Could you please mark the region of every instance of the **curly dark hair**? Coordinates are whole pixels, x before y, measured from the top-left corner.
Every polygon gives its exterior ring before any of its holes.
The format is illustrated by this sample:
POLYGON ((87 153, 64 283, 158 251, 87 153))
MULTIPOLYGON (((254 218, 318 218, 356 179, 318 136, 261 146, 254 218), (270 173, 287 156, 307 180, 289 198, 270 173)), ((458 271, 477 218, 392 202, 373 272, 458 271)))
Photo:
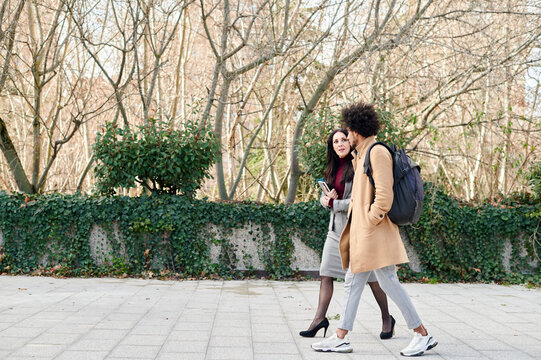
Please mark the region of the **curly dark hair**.
POLYGON ((345 107, 341 110, 342 119, 342 123, 344 127, 365 137, 376 135, 380 129, 380 125, 378 113, 376 111, 373 104, 367 104, 363 102, 358 102, 345 107))
MULTIPOLYGON (((338 155, 335 151, 333 145, 333 139, 334 135, 338 132, 343 133, 347 138, 348 132, 344 129, 336 129, 331 132, 327 140, 327 162, 324 177, 326 181, 330 188, 334 188, 335 181, 336 177, 339 167, 340 163, 340 159, 338 155)), ((353 180, 354 172, 353 165, 351 161, 353 157, 350 152, 346 158, 349 160, 344 164, 345 168, 340 181, 343 184, 353 180)))

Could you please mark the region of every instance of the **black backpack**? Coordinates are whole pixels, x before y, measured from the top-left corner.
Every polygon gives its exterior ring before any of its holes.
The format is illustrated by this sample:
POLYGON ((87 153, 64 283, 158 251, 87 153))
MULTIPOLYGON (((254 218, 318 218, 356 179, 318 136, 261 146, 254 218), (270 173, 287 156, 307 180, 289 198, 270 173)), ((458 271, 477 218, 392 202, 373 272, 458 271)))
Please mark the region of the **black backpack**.
POLYGON ((370 151, 376 145, 381 145, 388 149, 391 155, 393 162, 393 174, 394 182, 393 189, 394 197, 391 209, 387 214, 392 222, 398 225, 408 225, 417 223, 420 217, 422 210, 424 196, 423 183, 420 174, 420 167, 406 153, 403 149, 397 150, 394 144, 388 145, 382 142, 376 142, 368 149, 364 164, 364 172, 369 178, 370 183, 375 187, 372 175, 372 167, 370 161, 370 151))

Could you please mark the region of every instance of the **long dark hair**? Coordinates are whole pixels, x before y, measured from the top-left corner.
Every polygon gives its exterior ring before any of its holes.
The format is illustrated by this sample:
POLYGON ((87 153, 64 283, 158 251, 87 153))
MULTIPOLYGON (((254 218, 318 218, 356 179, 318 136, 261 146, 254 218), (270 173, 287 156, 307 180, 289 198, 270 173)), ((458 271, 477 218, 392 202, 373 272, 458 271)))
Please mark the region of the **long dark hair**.
MULTIPOLYGON (((340 159, 338 155, 335 151, 333 145, 333 137, 337 132, 341 132, 348 137, 348 131, 344 129, 334 129, 330 134, 327 141, 327 163, 325 173, 325 179, 328 184, 331 188, 334 188, 335 179, 339 168, 340 163, 340 159)), ((353 157, 350 152, 346 158, 345 168, 342 174, 342 178, 339 180, 343 184, 353 180, 354 173, 352 161, 353 157)))

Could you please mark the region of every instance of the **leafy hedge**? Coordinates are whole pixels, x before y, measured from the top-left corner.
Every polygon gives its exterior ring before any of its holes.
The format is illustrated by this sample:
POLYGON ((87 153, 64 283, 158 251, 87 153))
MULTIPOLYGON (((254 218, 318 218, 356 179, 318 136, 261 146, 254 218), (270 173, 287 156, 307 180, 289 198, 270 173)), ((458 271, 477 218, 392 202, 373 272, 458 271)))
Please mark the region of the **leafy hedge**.
MULTIPOLYGON (((136 198, 122 197, 88 197, 80 195, 45 195, 30 197, 25 195, 0 192, 0 222, 4 243, 0 251, 0 273, 48 274, 62 276, 100 276, 111 275, 180 277, 207 276, 233 277, 241 275, 232 268, 236 261, 232 246, 226 238, 229 230, 251 225, 254 239, 260 246, 260 255, 266 271, 273 278, 291 277, 293 273, 290 267, 293 250, 291 235, 295 233, 311 248, 321 252, 327 230, 328 214, 316 201, 291 205, 280 205, 245 203, 218 203, 171 195, 155 195, 136 198), (113 240, 114 224, 118 224, 124 246, 112 240, 109 261, 100 266, 92 259, 89 237, 93 224, 101 225, 113 240), (222 245, 218 263, 210 263, 210 243, 222 245), (207 224, 213 224, 225 230, 223 235, 210 233, 207 224), (271 229, 275 236, 275 242, 271 241, 271 229)), ((539 242, 539 219, 528 215, 540 209, 539 202, 508 200, 496 206, 489 204, 474 207, 461 204, 428 184, 424 211, 419 224, 406 230, 421 261, 422 273, 413 273, 407 266, 402 266, 399 272, 403 279, 430 281, 492 281, 520 283, 524 282, 541 283, 541 266, 537 266, 531 274, 521 274, 532 267, 527 263, 541 254, 539 242), (507 239, 513 246, 510 263, 512 272, 506 272, 501 255, 507 239), (521 240, 528 255, 523 257, 520 252, 521 240)))
POLYGON ((539 202, 525 197, 503 200, 498 204, 483 204, 479 206, 469 206, 458 202, 430 184, 425 184, 425 204, 419 224, 407 228, 408 237, 421 260, 422 274, 414 274, 405 267, 402 273, 404 277, 421 278, 437 281, 453 281, 482 282, 493 281, 519 283, 526 282, 541 283, 541 265, 538 258, 541 253, 541 244, 536 240, 539 236, 539 220, 530 215, 541 207, 539 202), (503 263, 502 255, 507 241, 513 246, 509 261, 510 272, 507 272, 503 263), (531 266, 537 260, 537 267, 531 266))
POLYGON ((185 277, 210 275, 236 276, 233 266, 236 262, 231 246, 226 239, 228 230, 242 227, 247 224, 262 231, 252 231, 255 241, 266 250, 261 252, 261 259, 268 274, 276 279, 294 275, 290 267, 292 254, 294 249, 291 234, 296 233, 311 247, 321 250, 328 223, 328 212, 315 202, 296 204, 292 206, 248 203, 219 203, 193 199, 184 196, 164 195, 143 196, 138 198, 122 197, 87 197, 79 195, 48 195, 29 197, 20 194, 12 195, 0 191, 0 228, 3 232, 4 244, 0 251, 0 273, 52 273, 69 276, 132 275, 158 274, 185 277), (109 239, 115 239, 113 223, 118 224, 124 245, 112 241, 111 261, 102 266, 97 265, 92 258, 89 237, 93 225, 97 224, 106 230, 109 239), (221 245, 222 252, 218 263, 210 263, 210 242, 221 245), (210 233, 207 224, 214 224, 225 230, 223 235, 210 233), (271 244, 271 227, 276 240, 271 244), (44 258, 48 263, 47 267, 42 267, 44 258))

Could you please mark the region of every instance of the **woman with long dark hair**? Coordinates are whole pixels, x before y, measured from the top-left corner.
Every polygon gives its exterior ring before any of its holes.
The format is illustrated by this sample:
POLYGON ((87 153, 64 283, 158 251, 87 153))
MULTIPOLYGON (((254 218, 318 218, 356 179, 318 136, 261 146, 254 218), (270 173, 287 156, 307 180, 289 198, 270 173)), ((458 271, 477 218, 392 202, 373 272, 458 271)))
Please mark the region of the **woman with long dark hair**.
MULTIPOLYGON (((299 332, 302 337, 314 337, 321 328, 325 329, 324 337, 329 324, 326 314, 333 292, 334 278, 344 278, 345 272, 342 268, 339 249, 339 241, 341 233, 346 224, 354 171, 352 162, 351 147, 347 137, 347 130, 341 129, 335 129, 329 136, 327 142, 327 162, 325 174, 325 180, 330 190, 328 193, 323 192, 320 201, 323 206, 330 209, 330 219, 328 232, 322 255, 320 274, 321 279, 318 306, 314 319, 307 330, 299 332)), ((392 338, 395 322, 393 317, 389 315, 386 295, 380 287, 375 277, 373 275, 368 282, 381 311, 383 325, 380 339, 392 338)))

